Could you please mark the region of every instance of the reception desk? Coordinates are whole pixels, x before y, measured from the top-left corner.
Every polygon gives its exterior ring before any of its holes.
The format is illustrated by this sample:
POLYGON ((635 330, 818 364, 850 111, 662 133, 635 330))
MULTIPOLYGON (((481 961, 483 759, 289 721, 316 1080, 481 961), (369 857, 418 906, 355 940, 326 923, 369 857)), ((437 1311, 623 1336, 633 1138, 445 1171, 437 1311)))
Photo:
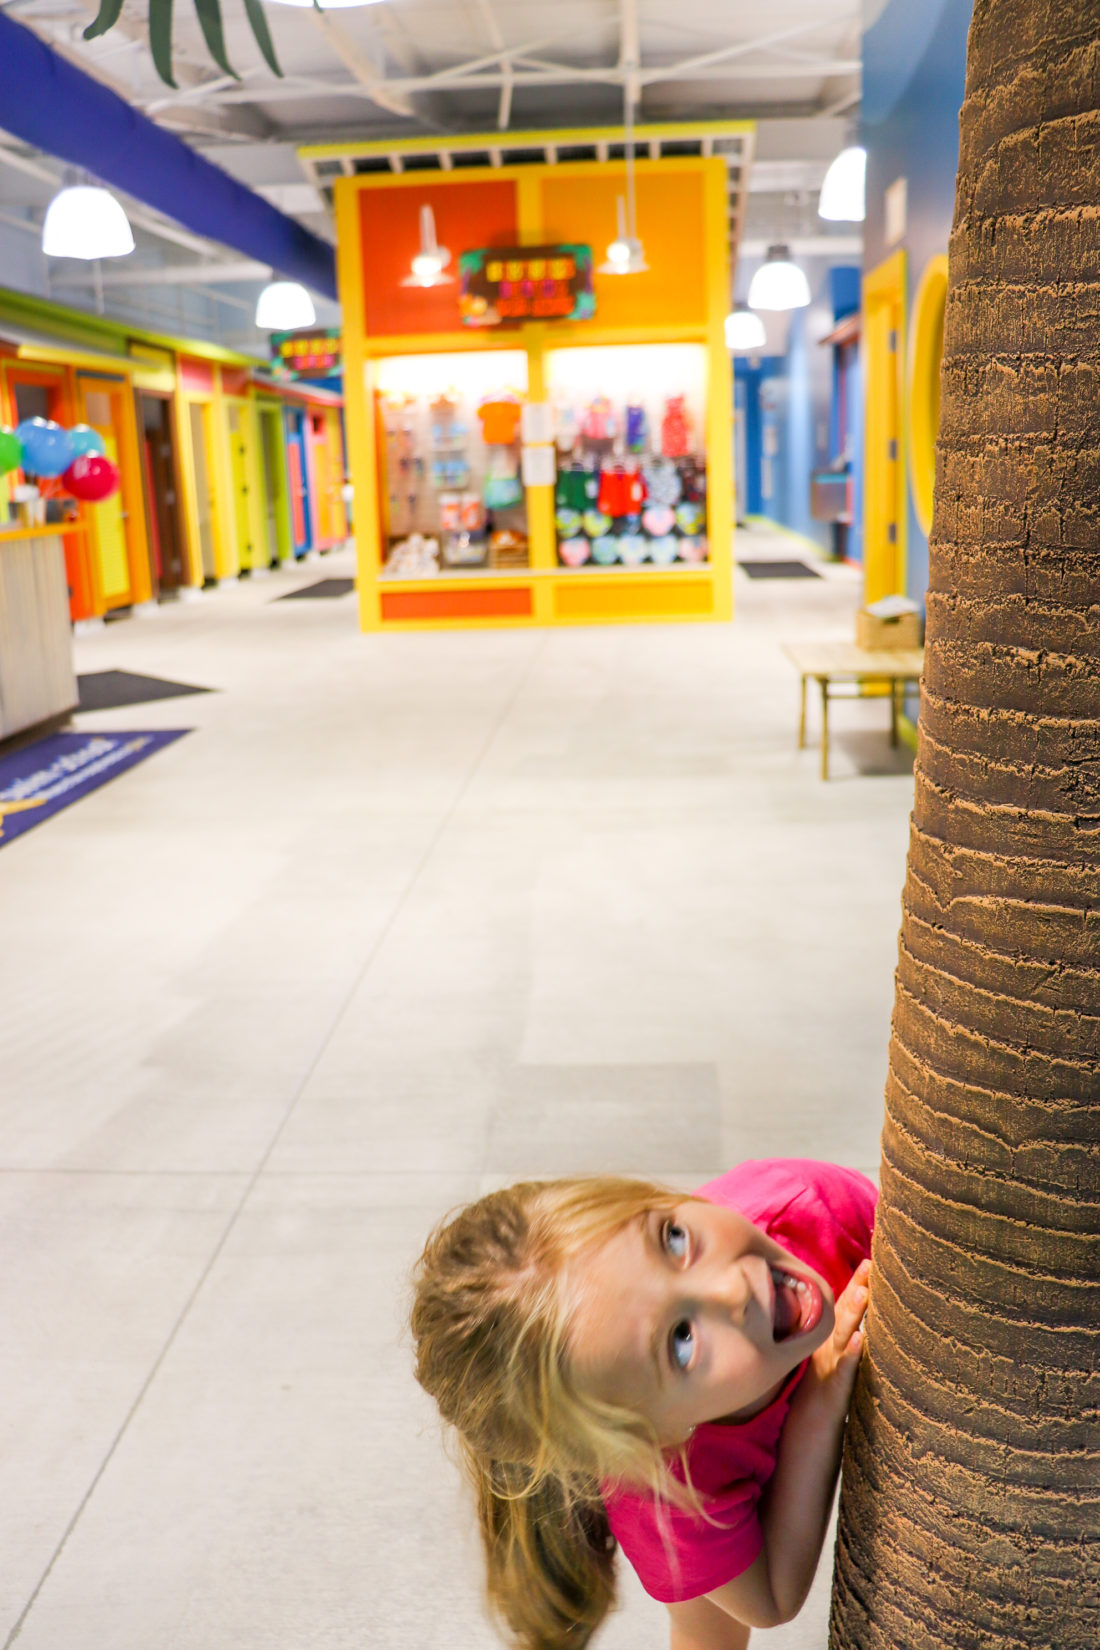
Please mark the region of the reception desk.
POLYGON ((58 719, 77 706, 79 696, 73 664, 69 601, 62 530, 50 526, 0 531, 0 740, 37 725, 58 719))

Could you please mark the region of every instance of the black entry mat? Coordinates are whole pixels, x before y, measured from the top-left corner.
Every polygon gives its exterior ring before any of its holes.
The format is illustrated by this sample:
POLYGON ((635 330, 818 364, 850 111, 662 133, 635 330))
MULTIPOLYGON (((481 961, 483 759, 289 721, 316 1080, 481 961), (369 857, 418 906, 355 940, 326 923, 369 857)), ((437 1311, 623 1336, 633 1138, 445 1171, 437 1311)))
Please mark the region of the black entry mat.
POLYGON ((743 572, 752 579, 788 579, 817 578, 821 576, 816 570, 800 560, 750 560, 737 563, 743 572))
POLYGON ((215 690, 207 688, 120 670, 109 670, 78 675, 79 711, 98 711, 164 699, 208 693, 215 690))
POLYGON ((276 601, 294 600, 312 598, 331 598, 342 597, 352 592, 356 586, 353 578, 328 578, 275 598, 276 601))

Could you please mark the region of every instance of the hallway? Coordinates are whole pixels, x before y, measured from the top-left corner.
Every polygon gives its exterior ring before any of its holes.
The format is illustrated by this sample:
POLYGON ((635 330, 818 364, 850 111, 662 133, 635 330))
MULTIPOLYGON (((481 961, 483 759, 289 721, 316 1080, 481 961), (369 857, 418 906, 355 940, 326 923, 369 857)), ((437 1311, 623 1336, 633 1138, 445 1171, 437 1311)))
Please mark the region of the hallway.
MULTIPOLYGON (((291 587, 354 572, 347 551, 78 638, 79 671, 130 670, 216 690, 78 717, 76 727, 195 730, 0 853, 3 994, 0 1219, 3 1228, 0 1643, 24 1650, 305 1650, 480 1650, 497 1642, 483 1617, 473 1521, 427 1404, 410 1379, 402 1281, 430 1226, 452 1204, 520 1176, 622 1169, 691 1187, 742 1157, 810 1154, 875 1171, 912 778, 910 752, 889 750, 882 699, 836 708, 831 782, 819 781, 817 749, 796 750, 797 682, 780 641, 849 637, 861 585, 855 569, 822 565, 820 579, 736 582, 734 624, 360 635, 353 598, 276 603, 291 587)), ((610 1650, 660 1650, 666 1615, 625 1575, 622 1608, 598 1642, 610 1650)), ((753 1637, 760 1650, 824 1650, 828 1563, 794 1625, 753 1637)), ((777 532, 739 532, 738 557, 807 554, 777 532)))

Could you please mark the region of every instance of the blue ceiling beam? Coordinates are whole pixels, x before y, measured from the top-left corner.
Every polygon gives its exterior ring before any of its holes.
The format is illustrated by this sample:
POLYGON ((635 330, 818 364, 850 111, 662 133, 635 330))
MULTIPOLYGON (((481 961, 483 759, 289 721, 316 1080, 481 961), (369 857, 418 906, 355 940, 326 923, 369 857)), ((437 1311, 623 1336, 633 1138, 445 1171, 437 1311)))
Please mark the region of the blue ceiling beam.
POLYGON ((87 171, 204 237, 226 245, 329 298, 337 298, 334 248, 126 103, 121 97, 58 55, 28 29, 0 11, 0 127, 22 141, 87 171))

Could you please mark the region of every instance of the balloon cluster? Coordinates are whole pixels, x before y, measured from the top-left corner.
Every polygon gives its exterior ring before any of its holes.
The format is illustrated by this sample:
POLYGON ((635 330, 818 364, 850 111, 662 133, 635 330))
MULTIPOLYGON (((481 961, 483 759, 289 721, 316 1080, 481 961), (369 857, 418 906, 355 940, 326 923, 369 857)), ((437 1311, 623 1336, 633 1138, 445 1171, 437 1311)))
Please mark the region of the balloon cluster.
POLYGON ((20 467, 26 474, 48 480, 59 479, 61 487, 75 498, 96 503, 118 491, 120 483, 119 468, 106 456, 104 441, 97 431, 83 423, 67 429, 51 420, 35 417, 22 421, 14 430, 0 427, 0 476, 20 467))

